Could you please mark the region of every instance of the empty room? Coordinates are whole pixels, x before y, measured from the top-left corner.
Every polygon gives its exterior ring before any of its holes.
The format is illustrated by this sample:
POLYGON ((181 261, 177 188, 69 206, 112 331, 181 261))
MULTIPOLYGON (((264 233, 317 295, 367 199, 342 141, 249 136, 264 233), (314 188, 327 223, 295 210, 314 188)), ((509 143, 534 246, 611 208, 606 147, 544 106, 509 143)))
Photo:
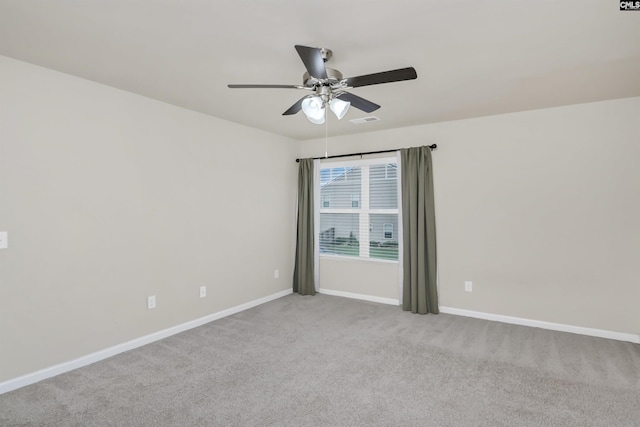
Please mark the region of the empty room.
POLYGON ((0 0, 0 426, 640 426, 640 1, 411 0, 387 1, 234 0, 0 0))

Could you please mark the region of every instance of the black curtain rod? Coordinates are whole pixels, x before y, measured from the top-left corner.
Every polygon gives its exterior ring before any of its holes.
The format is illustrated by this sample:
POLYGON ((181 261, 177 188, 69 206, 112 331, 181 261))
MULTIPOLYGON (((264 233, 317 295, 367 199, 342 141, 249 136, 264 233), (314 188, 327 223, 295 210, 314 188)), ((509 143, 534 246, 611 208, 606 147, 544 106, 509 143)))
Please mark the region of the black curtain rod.
MULTIPOLYGON (((324 157, 314 157, 313 160, 322 159, 326 159, 346 157, 357 156, 385 153, 395 152, 399 149, 395 149, 391 150, 386 150, 366 152, 355 153, 347 154, 335 155, 324 157)), ((437 144, 433 144, 428 146, 432 151, 437 148, 437 144)), ((301 159, 297 158, 295 162, 299 162, 301 159)))

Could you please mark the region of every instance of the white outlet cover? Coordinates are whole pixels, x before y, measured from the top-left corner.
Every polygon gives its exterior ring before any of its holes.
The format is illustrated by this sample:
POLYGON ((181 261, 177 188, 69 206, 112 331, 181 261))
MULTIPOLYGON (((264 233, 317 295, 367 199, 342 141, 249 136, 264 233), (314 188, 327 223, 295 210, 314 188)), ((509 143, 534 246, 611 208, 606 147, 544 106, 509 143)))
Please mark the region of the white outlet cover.
POLYGON ((472 282, 470 281, 465 281, 465 291, 468 292, 472 292, 472 282))
POLYGON ((8 248, 8 232, 5 231, 1 231, 0 234, 0 249, 4 249, 8 248))
POLYGON ((148 309, 152 309, 156 308, 156 297, 154 296, 149 296, 147 302, 147 307, 148 309))
POLYGON ((199 292, 200 298, 202 298, 206 297, 206 286, 201 286, 199 292))

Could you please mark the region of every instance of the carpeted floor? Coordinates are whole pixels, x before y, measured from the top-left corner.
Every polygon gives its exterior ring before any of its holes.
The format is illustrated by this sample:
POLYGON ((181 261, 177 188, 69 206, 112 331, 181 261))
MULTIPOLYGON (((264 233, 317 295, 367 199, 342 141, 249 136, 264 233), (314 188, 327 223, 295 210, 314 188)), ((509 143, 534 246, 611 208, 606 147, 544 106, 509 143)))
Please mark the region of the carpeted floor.
POLYGON ((413 315, 391 306, 322 295, 307 297, 291 295, 103 361, 0 396, 0 426, 460 426, 640 426, 640 345, 448 315, 413 315))

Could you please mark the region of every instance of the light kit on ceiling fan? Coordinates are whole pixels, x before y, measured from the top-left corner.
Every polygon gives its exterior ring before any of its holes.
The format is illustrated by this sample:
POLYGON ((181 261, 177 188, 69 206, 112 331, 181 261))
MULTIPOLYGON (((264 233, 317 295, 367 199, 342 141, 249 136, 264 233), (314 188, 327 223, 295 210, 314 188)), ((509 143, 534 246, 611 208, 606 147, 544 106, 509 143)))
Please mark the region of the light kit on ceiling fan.
POLYGON ((324 103, 322 99, 318 96, 311 96, 306 98, 302 102, 301 107, 304 114, 305 114, 309 121, 315 124, 323 124, 325 121, 325 112, 324 103))
POLYGON ((303 74, 303 85, 242 84, 229 84, 228 88, 277 88, 300 89, 311 91, 315 94, 303 97, 282 114, 285 115, 292 115, 302 110, 308 119, 315 124, 324 124, 326 119, 326 107, 328 106, 339 120, 343 118, 351 106, 367 113, 377 110, 381 106, 344 90, 365 86, 416 79, 417 75, 415 69, 411 67, 347 78, 343 78, 341 73, 337 70, 325 67, 325 63, 332 57, 332 51, 325 48, 318 48, 296 45, 295 48, 308 71, 303 74))
POLYGON ((349 109, 351 103, 337 98, 333 98, 329 103, 330 108, 339 120, 343 118, 349 109))
MULTIPOLYGON (((302 101, 301 108, 304 114, 305 114, 309 121, 315 124, 323 124, 325 121, 326 108, 327 102, 323 100, 320 96, 311 96, 306 98, 302 101)), ((350 106, 350 102, 344 101, 337 98, 333 98, 328 103, 329 107, 336 117, 340 120, 345 116, 350 106)))

